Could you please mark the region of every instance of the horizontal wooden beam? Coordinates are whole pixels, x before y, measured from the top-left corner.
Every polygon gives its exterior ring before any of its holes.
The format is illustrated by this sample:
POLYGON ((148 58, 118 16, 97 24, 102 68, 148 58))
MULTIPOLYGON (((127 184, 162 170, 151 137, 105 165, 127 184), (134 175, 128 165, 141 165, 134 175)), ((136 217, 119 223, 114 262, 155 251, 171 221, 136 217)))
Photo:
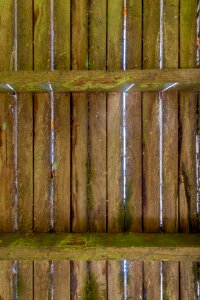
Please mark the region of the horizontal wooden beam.
POLYGON ((88 233, 84 234, 46 233, 28 234, 9 233, 5 234, 0 234, 0 260, 26 259, 30 260, 53 259, 84 260, 93 260, 110 259, 121 260, 125 259, 132 260, 161 260, 165 261, 169 260, 178 261, 200 261, 200 234, 176 234, 144 233, 138 234, 130 233, 110 234, 88 233))
POLYGON ((129 92, 134 91, 158 91, 181 90, 185 90, 189 89, 196 90, 200 89, 200 69, 172 69, 160 70, 154 69, 152 70, 132 70, 112 72, 110 71, 55 71, 51 72, 49 71, 28 71, 6 72, 0 72, 0 92, 9 92, 13 93, 22 92, 49 92, 52 90, 55 92, 82 92, 105 91, 125 91, 129 92))

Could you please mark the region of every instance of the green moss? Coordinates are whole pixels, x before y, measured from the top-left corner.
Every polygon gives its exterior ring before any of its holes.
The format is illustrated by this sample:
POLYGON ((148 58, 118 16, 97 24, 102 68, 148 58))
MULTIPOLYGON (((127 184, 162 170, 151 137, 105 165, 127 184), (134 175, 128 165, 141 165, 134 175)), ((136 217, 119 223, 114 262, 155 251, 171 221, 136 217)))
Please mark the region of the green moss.
POLYGON ((99 288, 96 276, 92 275, 90 275, 86 280, 85 285, 84 283, 83 300, 99 300, 103 299, 102 296, 99 291, 99 288))

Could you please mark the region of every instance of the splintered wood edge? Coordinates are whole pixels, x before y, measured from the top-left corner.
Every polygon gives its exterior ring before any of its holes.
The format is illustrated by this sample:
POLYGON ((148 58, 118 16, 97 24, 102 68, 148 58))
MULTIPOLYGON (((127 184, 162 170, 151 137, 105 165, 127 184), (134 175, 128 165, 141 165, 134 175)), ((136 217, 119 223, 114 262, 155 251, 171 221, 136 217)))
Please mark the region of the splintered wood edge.
POLYGON ((37 233, 31 234, 9 233, 0 234, 0 260, 7 260, 19 259, 26 260, 59 259, 76 260, 95 260, 108 259, 121 260, 125 259, 132 260, 151 260, 174 261, 200 261, 200 234, 177 234, 143 233, 139 234, 129 233, 112 234, 108 233, 88 233, 84 234, 76 233, 37 233))
POLYGON ((124 92, 145 91, 163 91, 163 92, 175 90, 199 90, 200 86, 200 69, 174 69, 156 70, 157 69, 147 70, 108 71, 60 71, 28 71, 6 72, 0 72, 0 92, 7 92, 11 93, 24 92, 51 92, 52 90, 55 92, 80 92, 109 91, 120 91, 124 92))

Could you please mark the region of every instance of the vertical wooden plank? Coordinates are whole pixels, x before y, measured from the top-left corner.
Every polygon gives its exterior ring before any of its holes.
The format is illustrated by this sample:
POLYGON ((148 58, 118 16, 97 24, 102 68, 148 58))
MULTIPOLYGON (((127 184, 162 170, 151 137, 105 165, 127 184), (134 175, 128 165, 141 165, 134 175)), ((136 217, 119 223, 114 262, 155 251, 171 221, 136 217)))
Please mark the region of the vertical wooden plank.
MULTIPOLYGON (((97 231, 106 232, 106 93, 91 93, 89 101, 89 160, 89 199, 90 207, 89 218, 90 216, 89 225, 91 231, 97 231)), ((101 70, 106 69, 106 22, 107 0, 93 0, 90 4, 89 16, 90 20, 89 37, 89 65, 91 70, 101 70)))
MULTIPOLYGON (((163 232, 177 232, 178 228, 178 93, 176 92, 170 91, 162 94, 163 116, 163 186, 162 190, 163 194, 163 232)), ((164 37, 163 64, 164 68, 178 68, 178 34, 179 36, 178 30, 179 0, 174 1, 172 0, 169 1, 165 0, 164 2, 163 31, 164 37)), ((179 299, 179 262, 163 262, 163 275, 164 299, 179 299)))
POLYGON ((71 273, 71 278, 70 276, 71 284, 71 299, 76 300, 83 299, 83 295, 88 293, 86 288, 87 286, 88 271, 87 268, 87 263, 83 261, 71 261, 70 265, 71 273))
MULTIPOLYGON (((64 93, 57 93, 54 95, 55 103, 55 126, 55 181, 54 217, 55 231, 70 231, 70 149, 70 94, 64 93)), ((65 70, 70 68, 70 0, 54 0, 54 39, 55 37, 54 46, 54 69, 65 70)), ((64 299, 70 299, 70 261, 53 261, 54 269, 54 296, 55 300, 64 299)))
MULTIPOLYGON (((179 111, 179 152, 180 150, 179 159, 179 176, 180 180, 179 185, 180 219, 180 231, 183 232, 190 231, 195 232, 197 228, 196 201, 196 180, 195 151, 196 119, 197 100, 196 93, 192 92, 180 92, 179 99, 179 103, 180 107, 179 111)), ((196 67, 196 25, 197 1, 193 0, 192 1, 180 0, 180 68, 189 68, 196 67)))
MULTIPOLYGON (((142 104, 141 93, 135 92, 131 92, 126 95, 126 117, 127 147, 126 153, 127 159, 127 170, 126 174, 127 182, 127 190, 125 216, 125 230, 129 231, 140 232, 142 231, 142 134, 142 128, 141 124, 142 116, 142 104)), ((127 4, 127 69, 141 68, 142 54, 142 1, 129 0, 127 4)))
MULTIPOLYGON (((13 133, 13 119, 14 101, 13 97, 3 93, 0 97, 0 177, 1 181, 0 196, 0 202, 1 206, 0 213, 0 230, 4 232, 10 232, 13 230, 14 214, 13 210, 14 194, 14 156, 13 133)), ((1 50, 0 57, 0 71, 6 71, 13 70, 14 64, 14 18, 14 1, 10 0, 6 1, 0 1, 0 46, 1 50)))
POLYGON ((12 271, 12 262, 10 261, 0 261, 0 299, 4 300, 5 299, 13 299, 13 288, 12 271))
MULTIPOLYGON (((34 231, 47 232, 50 228, 50 207, 49 203, 50 193, 50 178, 51 174, 50 169, 50 100, 49 94, 41 94, 37 93, 34 98, 34 231)), ((50 69, 50 4, 48 0, 34 0, 34 70, 46 69, 46 70, 50 69)))
MULTIPOLYGON (((160 225, 159 184, 159 133, 158 110, 159 106, 158 95, 154 93, 147 92, 143 94, 143 228, 145 232, 155 232, 159 231, 160 225)), ((143 68, 146 69, 158 67, 159 39, 159 32, 160 1, 157 0, 153 2, 148 0, 143 3, 143 68)))
POLYGON ((34 264, 34 299, 38 299, 38 300, 42 299, 47 300, 50 298, 50 272, 49 261, 45 261, 35 261, 34 264))
MULTIPOLYGON (((87 227, 88 223, 87 218, 87 189, 88 177, 87 179, 88 171, 88 148, 87 150, 88 142, 88 96, 84 93, 72 93, 73 109, 73 117, 72 140, 72 231, 77 232, 82 232, 87 231, 87 227)), ((76 70, 79 69, 88 69, 88 0, 84 0, 80 2, 72 1, 72 69, 76 70)))
POLYGON ((143 267, 142 262, 138 261, 131 261, 129 262, 128 275, 128 295, 130 299, 143 299, 143 267))
MULTIPOLYGON (((32 230, 33 222, 33 98, 32 94, 24 94, 22 93, 17 95, 18 103, 18 172, 18 230, 26 232, 32 230)), ((32 70, 33 66, 33 17, 33 5, 31 1, 27 1, 19 0, 17 3, 17 40, 18 44, 17 51, 17 70, 32 70)))
POLYGON ((197 283, 195 280, 195 276, 194 263, 190 262, 180 262, 180 299, 183 300, 189 299, 194 300, 198 299, 197 298, 197 283))
POLYGON ((63 299, 68 300, 70 300, 70 262, 65 260, 66 261, 63 260, 59 261, 55 261, 53 262, 54 268, 54 299, 57 300, 63 299))
POLYGON ((33 299, 33 261, 20 261, 18 264, 18 272, 17 289, 17 293, 20 300, 23 299, 21 300, 33 299))
MULTIPOLYGON (((70 94, 60 93, 56 93, 54 97, 55 99, 55 175, 55 184, 54 215, 55 231, 70 231, 70 149, 70 94)), ((55 46, 54 68, 61 70, 70 70, 70 0, 54 0, 54 30, 55 46)))
MULTIPOLYGON (((89 231, 106 232, 106 198, 107 194, 106 187, 106 176, 107 178, 106 169, 106 93, 92 93, 89 97, 89 183, 89 193, 88 197, 89 205, 89 231)), ((106 32, 107 0, 90 0, 89 15, 89 22, 90 26, 89 31, 89 68, 93 70, 97 69, 101 70, 106 69, 106 32)), ((90 281, 92 279, 97 286, 97 290, 95 291, 97 299, 106 299, 106 281, 107 283, 106 274, 106 261, 94 261, 90 263, 89 271, 90 281)))
MULTIPOLYGON (((159 115, 158 111, 159 107, 158 94, 148 92, 143 94, 143 106, 142 110, 143 116, 143 228, 144 232, 158 232, 160 228, 160 216, 159 193, 159 123, 158 121, 159 115)), ((160 24, 160 0, 152 1, 148 0, 143 2, 143 69, 158 68, 159 50, 160 24)), ((159 299, 160 295, 160 262, 144 262, 144 299, 159 299)))
MULTIPOLYGON (((122 193, 122 138, 121 134, 122 118, 122 97, 121 93, 108 93, 107 98, 107 168, 108 176, 107 174, 108 198, 108 232, 119 232, 123 230, 124 226, 124 215, 122 193)), ((122 47, 123 13, 123 1, 117 0, 116 1, 108 0, 107 42, 107 70, 116 70, 122 68, 122 47)), ((121 299, 123 291, 121 289, 120 285, 121 263, 113 261, 108 261, 108 299, 121 299)))
MULTIPOLYGON (((72 232, 83 232, 87 231, 88 221, 87 219, 88 215, 87 211, 88 207, 87 203, 88 197, 87 193, 88 187, 87 188, 88 180, 88 96, 84 93, 72 93, 72 112, 73 116, 72 131, 72 217, 72 232)), ((72 39, 71 52, 72 58, 71 65, 73 70, 82 69, 88 69, 88 12, 89 4, 88 0, 78 1, 72 0, 71 4, 72 10, 72 39)), ((87 281, 88 274, 87 263, 82 261, 73 261, 71 264, 71 291, 72 299, 81 299, 84 292, 84 288, 87 281)))

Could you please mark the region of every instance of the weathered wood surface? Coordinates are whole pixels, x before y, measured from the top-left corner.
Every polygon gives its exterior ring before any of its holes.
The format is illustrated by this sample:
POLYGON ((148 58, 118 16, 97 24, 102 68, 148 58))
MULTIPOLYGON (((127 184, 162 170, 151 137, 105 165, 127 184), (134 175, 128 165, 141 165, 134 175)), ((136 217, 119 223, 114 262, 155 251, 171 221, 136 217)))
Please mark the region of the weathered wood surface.
POLYGON ((72 233, 74 234, 59 233, 55 234, 51 233, 21 234, 6 233, 4 234, 0 234, 0 259, 29 259, 33 256, 33 259, 76 259, 91 260, 105 259, 105 258, 118 260, 122 259, 163 260, 192 260, 196 261, 200 260, 200 234, 177 234, 173 233, 169 234, 147 233, 129 233, 125 234, 121 233, 112 234, 106 233, 72 233))
MULTIPOLYGON (((15 108, 15 101, 13 97, 6 94, 0 95, 0 181, 1 179, 0 196, 1 205, 0 214, 0 232, 9 232, 13 230, 14 226, 14 211, 13 207, 15 191, 14 186, 14 147, 13 143, 14 135, 13 128, 14 116, 13 112, 15 108)), ((4 2, 0 1, 0 45, 1 49, 0 60, 0 70, 3 71, 7 70, 12 71, 14 67, 14 55, 15 51, 14 46, 14 20, 13 16, 14 8, 14 2, 11 0, 4 2)))
POLYGON ((156 70, 151 68, 147 70, 143 70, 111 71, 112 69, 108 71, 100 70, 78 71, 65 71, 59 70, 51 72, 43 70, 39 71, 26 71, 10 72, 6 70, 0 72, 0 93, 10 92, 12 95, 14 90, 16 92, 41 92, 45 93, 50 91, 48 83, 51 83, 54 92, 80 92, 113 91, 124 92, 130 85, 135 84, 129 90, 129 92, 136 91, 145 91, 194 90, 200 90, 200 85, 199 81, 200 77, 200 70, 193 68, 156 70), (9 84, 13 89, 11 89, 6 85, 9 84))
MULTIPOLYGON (((122 190, 122 134, 121 130, 122 122, 122 93, 108 93, 107 96, 107 202, 107 232, 119 232, 124 230, 124 214, 122 190)), ((124 9, 123 5, 123 1, 119 0, 114 1, 108 0, 107 5, 107 48, 107 70, 118 70, 122 69, 122 51, 123 13, 124 9)), ((107 272, 108 292, 107 290, 108 300, 114 299, 118 300, 122 298, 123 290, 120 281, 120 275, 122 266, 121 262, 108 261, 107 272)))
MULTIPOLYGON (((70 94, 62 93, 56 93, 54 96, 54 122, 51 122, 51 128, 55 130, 55 161, 52 167, 53 174, 52 179, 54 183, 54 231, 70 231, 70 180, 71 172, 70 168, 71 148, 70 136, 71 132, 70 127, 70 94)), ((65 70, 70 70, 70 1, 68 0, 63 1, 59 0, 54 0, 53 14, 54 16, 54 69, 65 70)))
MULTIPOLYGON (((125 222, 124 226, 125 231, 142 232, 142 96, 140 92, 132 92, 126 94, 126 138, 127 136, 126 160, 127 164, 126 169, 126 193, 127 191, 125 209, 125 222)), ((141 68, 142 48, 142 1, 129 0, 127 4, 126 14, 127 18, 127 58, 126 69, 141 68)))
MULTIPOLYGON (((48 93, 42 94, 38 93, 34 95, 34 230, 37 231, 44 232, 49 231, 50 227, 50 181, 51 177, 50 152, 50 131, 51 125, 50 112, 50 96, 48 93)), ((50 69, 50 17, 50 8, 48 0, 35 0, 34 3, 34 70, 50 69)))
MULTIPOLYGON (((179 119, 179 152, 180 150, 179 159, 179 199, 180 203, 179 216, 179 230, 182 232, 195 232, 197 229, 196 197, 197 188, 196 187, 196 137, 197 123, 196 119, 197 103, 197 95, 193 92, 180 92, 179 97, 180 114, 179 119)), ((181 0, 180 3, 180 68, 191 68, 196 66, 196 18, 197 4, 195 0, 190 1, 188 0, 181 0)))
MULTIPOLYGON (((71 205, 71 232, 86 232, 88 229, 88 96, 84 93, 73 93, 71 102, 72 108, 71 115, 72 113, 72 133, 71 166, 72 170, 71 177, 72 192, 71 205)), ((72 70, 87 70, 88 66, 88 14, 89 0, 78 1, 74 0, 71 3, 72 30, 71 35, 71 64, 72 70)), ((88 266, 86 262, 79 259, 82 259, 78 256, 71 263, 71 289, 72 299, 77 300, 83 298, 88 275, 88 266)))

